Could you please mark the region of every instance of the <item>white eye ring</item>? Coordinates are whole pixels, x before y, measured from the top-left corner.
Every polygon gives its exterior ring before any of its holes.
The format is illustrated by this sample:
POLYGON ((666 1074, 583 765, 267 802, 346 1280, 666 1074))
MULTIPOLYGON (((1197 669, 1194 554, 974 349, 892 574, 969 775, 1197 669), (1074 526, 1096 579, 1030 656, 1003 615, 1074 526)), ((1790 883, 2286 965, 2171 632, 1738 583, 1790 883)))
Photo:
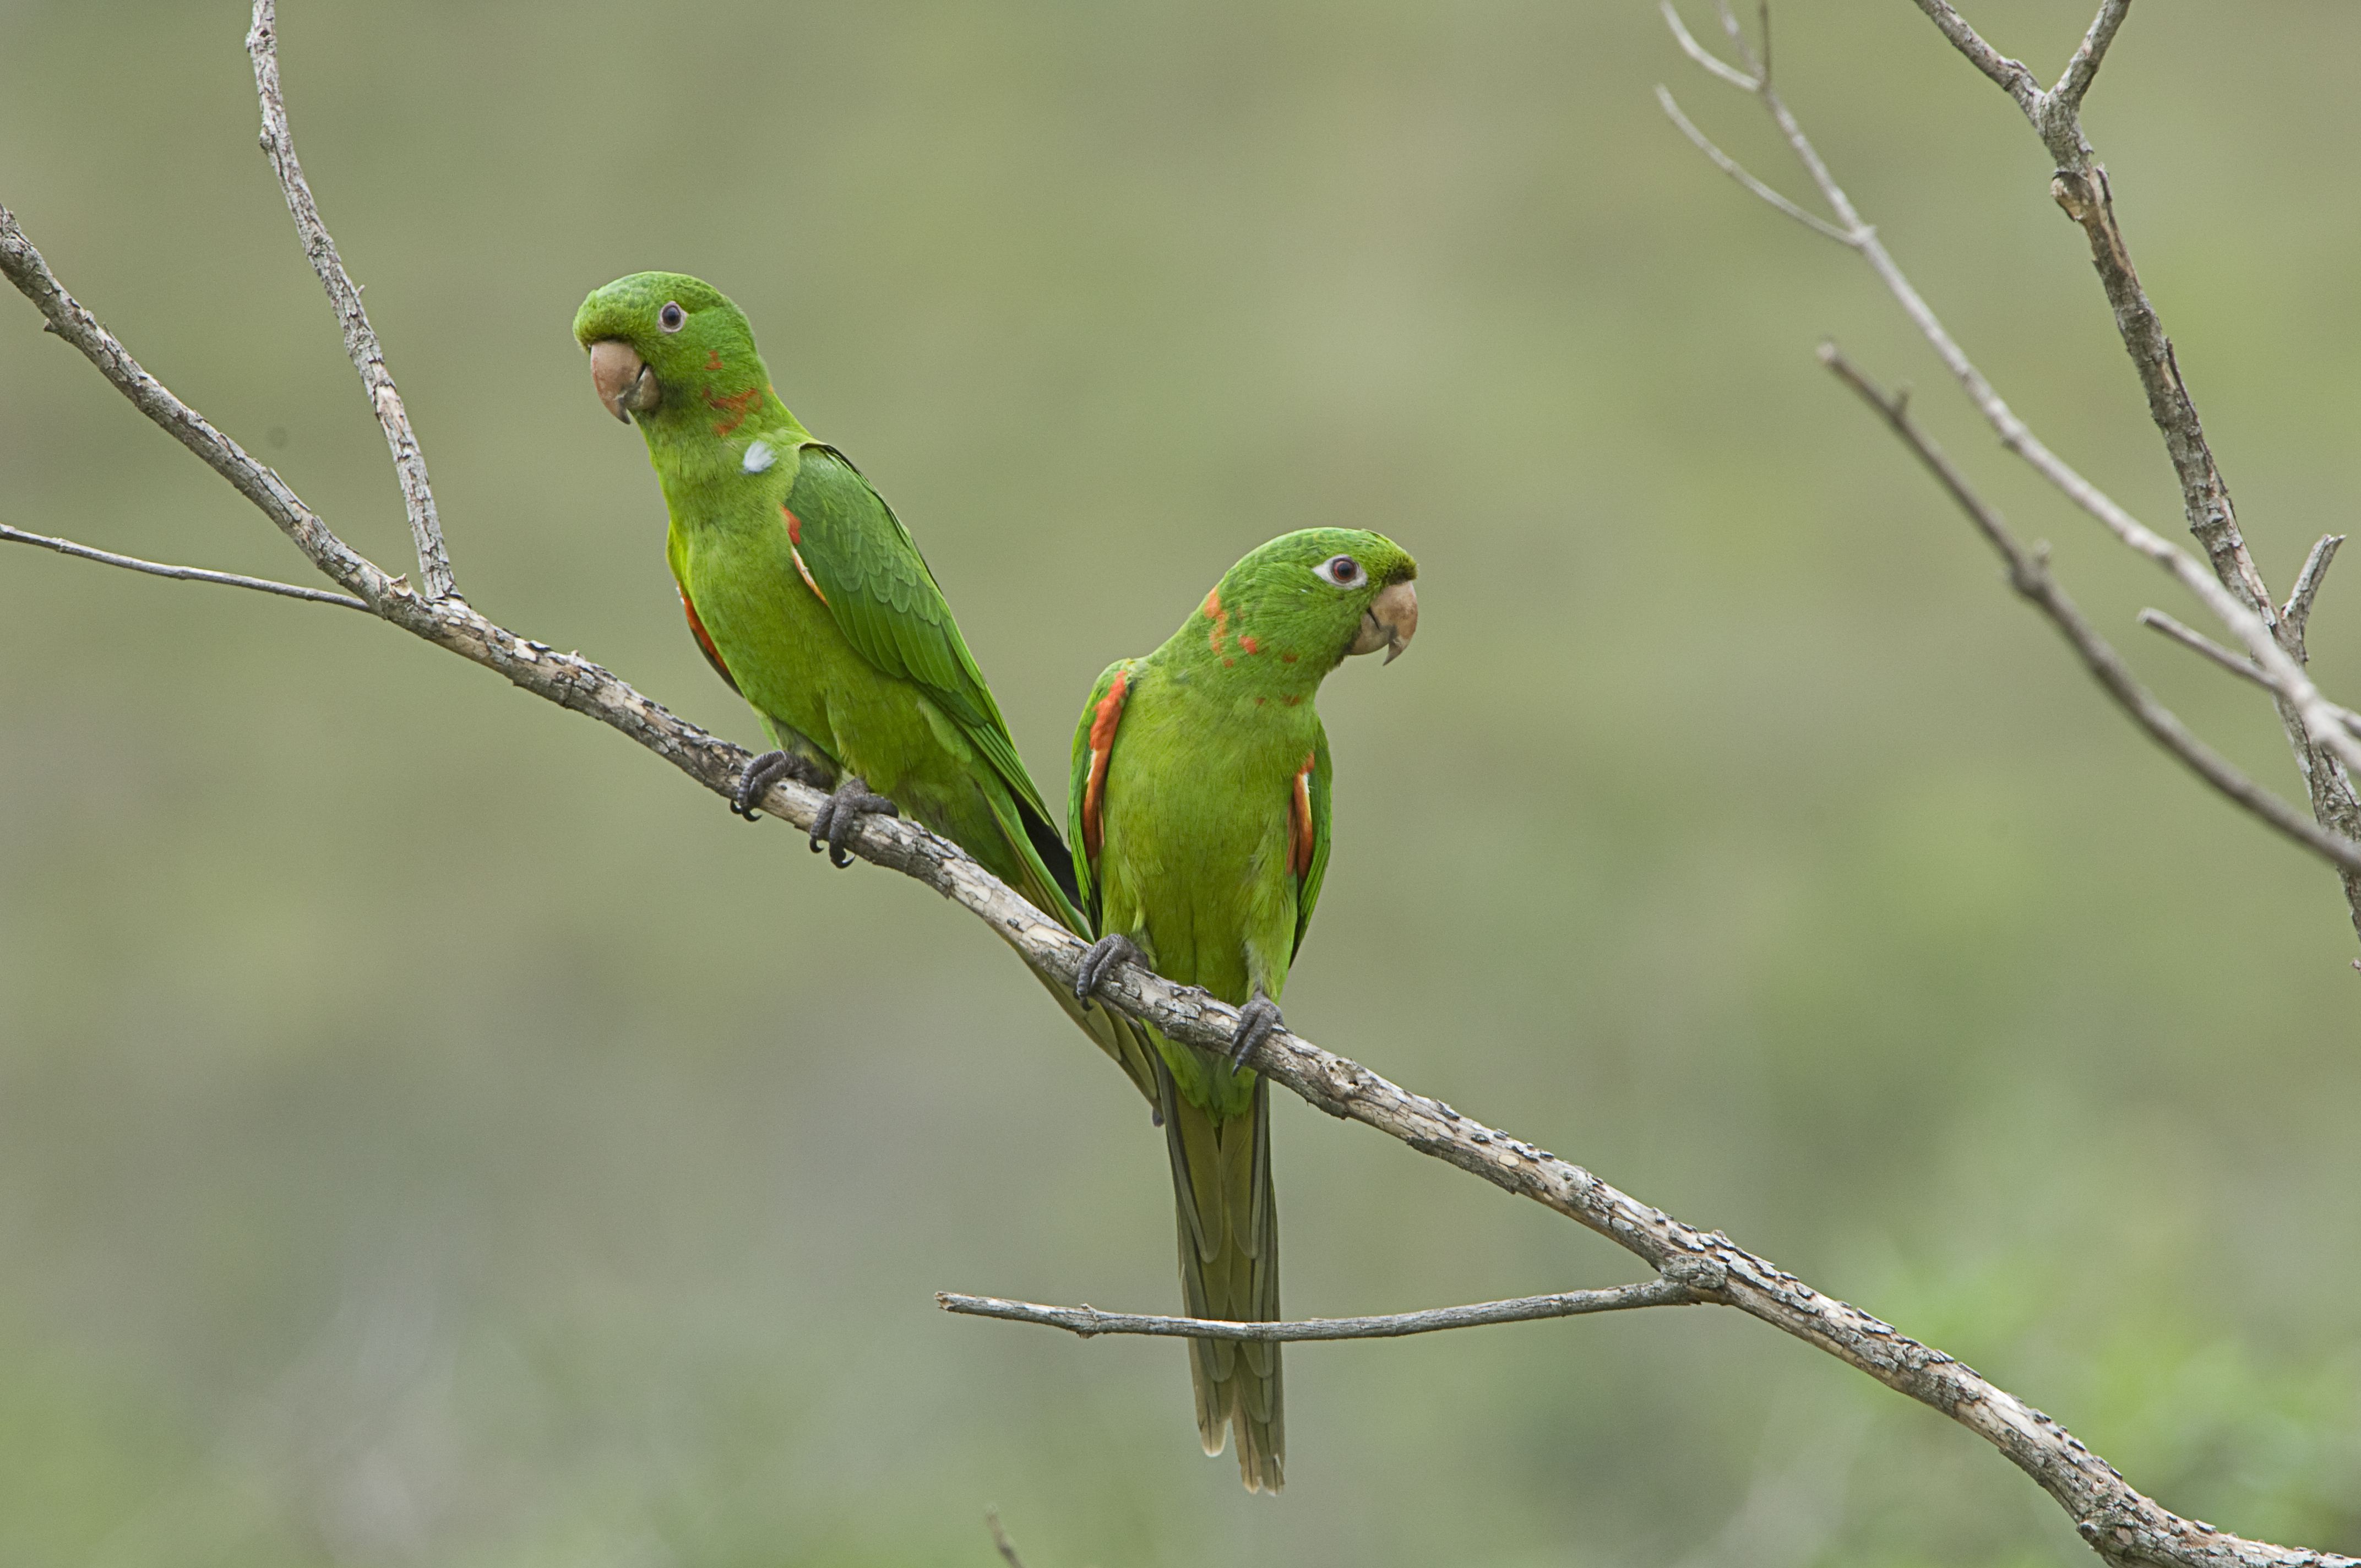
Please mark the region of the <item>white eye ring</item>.
POLYGON ((685 325, 686 313, 676 302, 669 302, 659 310, 659 327, 667 334, 678 332, 685 325))
POLYGON ((1361 586, 1367 576, 1358 562, 1349 555, 1341 554, 1331 558, 1313 568, 1314 574, 1324 581, 1340 587, 1350 588, 1361 586))

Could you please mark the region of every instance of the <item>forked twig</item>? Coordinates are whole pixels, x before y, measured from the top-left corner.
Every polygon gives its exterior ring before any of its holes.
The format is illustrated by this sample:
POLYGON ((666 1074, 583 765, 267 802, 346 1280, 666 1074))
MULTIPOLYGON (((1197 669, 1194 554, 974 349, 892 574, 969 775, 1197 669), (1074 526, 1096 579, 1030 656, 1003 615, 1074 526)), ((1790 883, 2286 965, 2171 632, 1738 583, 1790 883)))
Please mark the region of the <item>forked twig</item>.
POLYGON ((1655 91, 1661 108, 1705 156, 1738 183, 1781 213, 1817 233, 1850 248, 1859 248, 1857 236, 1805 209, 1755 176, 1701 132, 1680 108, 1668 88, 1659 83, 1655 91))
MULTIPOLYGON (((2084 232, 2110 310, 2180 483, 2186 523, 2224 588, 2271 629, 2291 662, 2303 663, 2305 626, 2274 605, 2238 525, 2235 506, 2177 363, 2174 348, 2138 278, 2113 207, 2111 183, 2080 123, 2081 103, 2127 13, 2129 0, 2105 0, 2055 87, 2045 93, 2025 67, 1999 56, 1946 0, 1916 0, 1920 7, 1960 52, 2008 91, 2056 163, 2051 191, 2059 205, 2084 232)), ((2283 729, 2310 794, 2313 815, 2326 829, 2361 839, 2361 794, 2354 787, 2351 736, 2339 729, 2322 732, 2323 711, 2301 687, 2290 686, 2242 625, 2225 620, 2271 674, 2283 729)), ((2361 875, 2346 874, 2343 882, 2356 933, 2361 935, 2361 875)))
MULTIPOLYGON (((1837 218, 1838 236, 1864 258, 2007 447, 2125 544, 2172 576, 2228 629, 2271 680, 2312 791, 2318 832, 2290 836, 2339 866, 2361 925, 2361 871, 2331 845, 2361 843, 2361 811, 2345 813, 2323 795, 2351 791, 2335 764, 2361 770, 2361 744, 2277 633, 2278 616, 2253 569, 2175 368, 2169 378, 2185 417, 2165 411, 2166 384, 2150 376, 2151 405, 2181 471, 2193 526, 2213 559, 2213 569, 2150 529, 2041 442, 1965 354, 1844 192, 1795 116, 1763 73, 1726 70, 1715 73, 1741 86, 1763 104, 1837 218)), ((2122 247, 2104 188, 2068 101, 2044 93, 2023 64, 1999 55, 1942 0, 1918 2, 1966 57, 2018 99, 2053 148, 2073 151, 2072 163, 2060 152, 2059 203, 2090 231, 2120 318, 2136 307, 2155 321, 2122 247)), ((2121 23, 2124 0, 2108 0, 2084 39, 2081 70, 2070 65, 2066 81, 2080 80, 2084 91, 2121 23)), ((1827 235, 1829 226, 1749 176, 1741 181, 1783 213, 1827 235)), ((2158 350, 2144 358, 2146 339, 2126 338, 2143 369, 2171 357, 2159 326, 2153 328, 2158 350)), ((1719 167, 1729 165, 1659 89, 1668 113, 1719 167)), ((1668 18, 1688 53, 1702 52, 1675 16, 1668 18)), ((2273 827, 2287 832, 2281 812, 2263 812, 2273 827)), ((2277 799, 2257 790, 2252 800, 2277 799)))
POLYGON ((423 458, 406 411, 362 302, 361 291, 347 274, 298 162, 281 91, 277 53, 275 0, 255 0, 248 46, 263 121, 259 143, 272 163, 304 248, 339 320, 348 356, 358 372, 389 444, 413 538, 422 585, 428 598, 442 598, 456 591, 423 458))

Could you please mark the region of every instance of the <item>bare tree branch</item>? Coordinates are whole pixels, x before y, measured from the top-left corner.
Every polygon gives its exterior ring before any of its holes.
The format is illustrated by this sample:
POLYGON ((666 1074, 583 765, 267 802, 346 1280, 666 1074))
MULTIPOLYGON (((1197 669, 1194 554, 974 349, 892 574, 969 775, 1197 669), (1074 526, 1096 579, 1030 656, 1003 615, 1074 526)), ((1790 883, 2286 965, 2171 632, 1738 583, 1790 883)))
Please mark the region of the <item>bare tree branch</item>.
MULTIPOLYGON (((2082 1538, 2112 1563, 2155 1563, 2216 1568, 2361 1568, 2361 1560, 2295 1551, 2240 1539, 2173 1515, 2139 1493, 2057 1423, 1948 1354, 1912 1340, 1862 1310, 1824 1295, 1718 1233, 1701 1231, 1622 1193, 1584 1168, 1488 1126, 1280 1028, 1265 1038, 1250 1058, 1256 1069, 1326 1113, 1359 1123, 1597 1232, 1696 1296, 1754 1316, 1950 1418, 1992 1443, 2064 1507, 2082 1538)), ((328 575, 389 622, 498 673, 523 689, 614 727, 726 798, 750 755, 681 719, 590 661, 550 650, 484 618, 455 595, 423 596, 351 550, 280 480, 162 387, 61 288, 10 214, 0 207, 0 270, 139 409, 224 475, 328 575)), ((957 847, 906 819, 872 814, 860 817, 848 846, 862 858, 913 877, 975 915, 1041 976, 1071 985, 1085 944, 991 876, 957 847)), ((1102 1000, 1190 1047, 1227 1049, 1238 1026, 1236 1009, 1123 962, 1101 984, 1102 1000)), ((782 780, 758 803, 765 812, 807 831, 824 797, 805 786, 782 780)), ((1840 197, 1830 204, 1858 226, 1840 197)))
MULTIPOLYGON (((2129 0, 2105 0, 2054 91, 2044 93, 2025 68, 2005 60, 2021 77, 1993 72, 1994 52, 1945 0, 1916 0, 1921 8, 1962 54, 2010 93, 2056 161, 2052 197, 2085 232, 2102 285, 2181 488, 2187 526, 2203 548, 2219 583, 2270 630, 2293 663, 2304 661, 2303 629, 2275 609, 2237 523, 2235 510, 2158 314, 2137 278, 2113 208, 2111 184, 2080 123, 2079 111, 2103 57, 2127 13, 2129 0)), ((2321 709, 2257 648, 2247 628, 2226 620, 2273 678, 2283 728, 2320 825, 2347 839, 2361 839, 2361 797, 2353 785, 2353 738, 2339 729, 2323 729, 2321 709)), ((2356 934, 2361 934, 2361 876, 2347 872, 2343 880, 2356 934)))
POLYGON ((1697 1294, 1677 1277, 1670 1276, 1609 1289, 1575 1291, 1389 1315, 1286 1321, 1238 1321, 1104 1312, 1086 1304, 1077 1307, 1054 1306, 947 1292, 937 1293, 938 1303, 947 1311, 1060 1328, 1084 1338, 1111 1334, 1290 1343, 1400 1337, 1446 1330, 1663 1306, 1706 1304, 1715 1299, 1697 1294))
POLYGON ((2249 779, 2200 739, 2149 692, 2058 585, 2042 552, 2020 545, 1998 512, 1975 494, 1963 477, 1908 415, 1904 400, 1879 388, 1830 345, 1821 345, 1820 359, 1889 424, 2004 560, 2011 587, 2049 618, 2106 692, 2156 742, 2222 794, 2279 832, 2345 870, 2361 872, 2361 843, 2334 835, 2249 779))
POLYGON ((170 579, 202 582, 247 588, 293 598, 341 606, 366 611, 371 608, 358 598, 322 590, 212 570, 156 563, 104 551, 67 540, 28 532, 0 523, 0 541, 27 543, 71 556, 170 579))
POLYGON ((406 411, 362 302, 361 291, 346 272, 297 159, 280 87, 277 50, 275 0, 256 0, 247 41, 262 116, 260 145, 274 167, 304 248, 339 320, 348 355, 358 372, 389 444, 414 542, 422 585, 428 598, 441 598, 456 591, 423 458, 406 411))
MULTIPOLYGON (((2320 827, 2335 841, 2361 843, 2361 799, 2355 795, 2348 770, 2361 769, 2361 743, 2301 668, 2301 643, 2291 639, 2250 558, 2160 326, 2136 280, 2114 219, 2103 170, 2095 164, 2071 104, 2044 93, 2023 64, 1997 54, 1945 0, 1916 1, 1962 54, 2017 99, 2059 162, 2052 194, 2090 231, 2095 261, 2181 481, 2190 527, 2208 551, 2212 570, 2152 531, 2042 443, 1965 354, 1851 203, 1773 86, 1761 79, 1751 90, 1781 130, 1848 236, 2007 446, 2127 546, 2170 574, 2222 622, 2268 674, 2320 827)), ((2108 0, 2084 41, 2094 65, 2122 21, 2108 0)), ((2361 933, 2361 870, 2337 861, 2357 935, 2361 933)))

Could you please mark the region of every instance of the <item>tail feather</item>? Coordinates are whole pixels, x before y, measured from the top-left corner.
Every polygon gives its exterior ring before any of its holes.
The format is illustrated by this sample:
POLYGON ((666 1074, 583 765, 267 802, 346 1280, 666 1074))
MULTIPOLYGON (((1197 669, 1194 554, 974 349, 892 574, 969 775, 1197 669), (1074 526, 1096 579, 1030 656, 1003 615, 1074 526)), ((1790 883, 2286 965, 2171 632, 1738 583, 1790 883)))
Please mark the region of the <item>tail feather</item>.
MULTIPOLYGON (((1275 1195, 1268 1161, 1268 1093, 1267 1081, 1255 1081, 1250 1113, 1219 1121, 1180 1097, 1160 1056, 1155 1064, 1176 1193, 1180 1269, 1186 1312, 1191 1317, 1235 1321, 1276 1321, 1279 1315, 1275 1195)), ((1246 1489, 1276 1492, 1283 1486, 1284 1437, 1280 1350, 1276 1343, 1222 1340, 1189 1341, 1198 1427, 1205 1453, 1217 1455, 1234 1436, 1246 1489)))

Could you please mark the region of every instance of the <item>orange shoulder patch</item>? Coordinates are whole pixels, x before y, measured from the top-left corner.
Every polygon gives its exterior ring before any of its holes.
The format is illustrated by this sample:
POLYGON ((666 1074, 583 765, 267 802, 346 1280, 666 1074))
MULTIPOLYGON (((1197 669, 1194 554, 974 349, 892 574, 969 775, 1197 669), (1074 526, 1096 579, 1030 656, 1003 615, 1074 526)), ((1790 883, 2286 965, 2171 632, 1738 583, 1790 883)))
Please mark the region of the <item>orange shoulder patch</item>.
POLYGON ((680 590, 681 602, 692 634, 700 650, 717 674, 737 693, 740 689, 697 611, 685 588, 680 590))
POLYGON ((1095 861, 1103 845, 1103 801, 1112 747, 1127 692, 1128 672, 1118 670, 1094 708, 1089 738, 1090 754, 1082 809, 1082 833, 1086 853, 1095 861))
POLYGON ((1309 785, 1314 764, 1314 753, 1308 752, 1292 783, 1290 818, 1290 862, 1291 872, 1300 879, 1309 872, 1315 846, 1315 828, 1310 798, 1309 785))

